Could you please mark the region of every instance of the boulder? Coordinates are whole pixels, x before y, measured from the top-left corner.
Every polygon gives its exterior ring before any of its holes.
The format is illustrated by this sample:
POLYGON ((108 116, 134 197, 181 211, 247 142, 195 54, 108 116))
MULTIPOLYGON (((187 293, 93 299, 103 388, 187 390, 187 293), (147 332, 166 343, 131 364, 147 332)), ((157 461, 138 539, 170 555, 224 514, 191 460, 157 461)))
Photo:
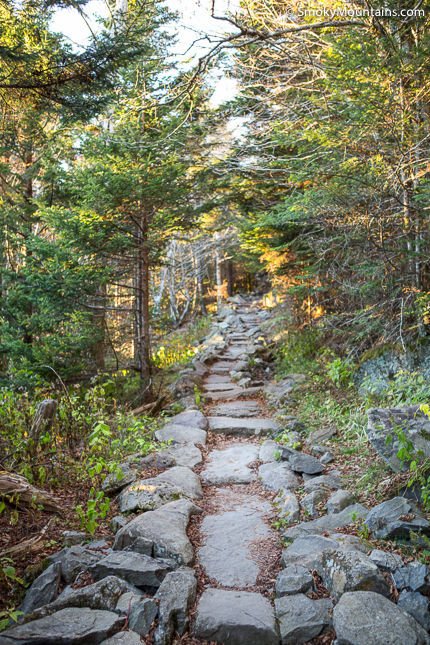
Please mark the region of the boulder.
POLYGON ((285 490, 296 490, 300 485, 300 481, 290 468, 289 464, 280 462, 272 462, 261 465, 258 470, 258 473, 264 487, 268 489, 276 492, 282 489, 285 490))
POLYGON ((194 556, 193 549, 186 532, 189 519, 192 514, 201 512, 201 510, 187 499, 181 499, 167 504, 154 511, 143 513, 131 521, 116 534, 114 549, 121 549, 133 545, 137 538, 145 538, 153 543, 153 556, 171 558, 179 564, 190 564, 194 556))
POLYGON ((329 440, 337 434, 337 429, 333 426, 331 427, 327 427, 316 430, 310 433, 307 441, 310 445, 314 445, 323 444, 329 440))
POLYGON ((430 631, 430 620, 429 601, 427 597, 417 592, 407 591, 405 590, 400 593, 398 600, 398 606, 412 616, 427 632, 430 631))
POLYGON ((367 517, 366 524, 374 538, 381 539, 404 538, 409 539, 411 531, 430 535, 430 524, 418 510, 414 503, 403 497, 395 497, 372 508, 367 517))
POLYGON ((427 566, 419 562, 415 561, 399 568, 394 572, 393 577, 395 583, 398 590, 407 589, 413 591, 417 591, 426 593, 430 591, 430 585, 429 574, 427 566))
POLYGON ((325 502, 330 492, 326 489, 316 489, 302 498, 300 503, 306 515, 312 518, 318 517, 320 513, 319 507, 325 502))
POLYGON ((339 545, 335 539, 324 537, 320 535, 308 535, 294 540, 290 546, 283 550, 282 555, 281 562, 283 566, 287 567, 294 564, 300 564, 304 566, 309 570, 317 569, 322 561, 322 557, 325 552, 337 549, 339 545))
POLYGON ((400 408, 373 408, 368 411, 368 417, 367 436, 374 449, 390 467, 395 473, 407 469, 408 464, 401 462, 397 456, 400 447, 399 432, 404 433, 406 440, 412 444, 414 452, 422 452, 426 457, 430 457, 430 418, 420 410, 420 406, 409 406, 400 408))
POLYGON ((380 594, 369 591, 346 592, 340 599, 333 612, 333 618, 334 628, 336 632, 338 645, 369 645, 369 637, 373 645, 428 645, 430 641, 428 634, 414 618, 396 605, 380 594))
POLYGON ((279 517, 290 524, 297 522, 300 517, 300 513, 299 504, 296 496, 293 492, 286 490, 281 490, 273 501, 276 506, 279 517))
POLYGON ((392 572, 399 568, 403 566, 403 562, 402 558, 398 554, 382 551, 383 550, 374 549, 370 554, 370 559, 381 569, 387 571, 392 572))
POLYGON ((191 499, 196 499, 201 498, 203 494, 199 477, 189 468, 182 466, 177 466, 167 470, 156 477, 157 481, 164 482, 180 489, 184 495, 191 499))
POLYGON ((94 610, 86 608, 65 608, 53 614, 22 625, 12 627, 0 634, 0 645, 96 645, 119 630, 123 626, 125 619, 113 612, 101 610, 94 610))
POLYGON ((320 489, 336 490, 341 488, 341 481, 339 475, 335 475, 328 473, 330 474, 317 476, 309 479, 305 481, 304 488, 305 492, 311 492, 315 490, 320 489))
POLYGON ((81 544, 86 541, 87 535, 84 531, 80 531, 67 530, 62 532, 63 538, 63 542, 64 546, 68 547, 81 544))
POLYGON ((279 624, 281 640, 282 645, 301 645, 320 635, 323 631, 331 625, 330 611, 332 608, 332 602, 328 599, 312 600, 302 593, 275 599, 275 612, 279 624))
POLYGON ((141 589, 149 591, 155 591, 160 585, 162 581, 170 569, 169 565, 162 560, 130 551, 117 551, 104 558, 91 567, 90 571, 95 579, 99 580, 107 576, 116 576, 123 579, 141 589))
POLYGON ((175 444, 158 454, 164 455, 171 463, 168 465, 185 466, 189 468, 193 468, 203 462, 201 450, 191 443, 184 444, 175 444))
POLYGON ((66 608, 73 607, 86 607, 92 609, 115 611, 120 597, 127 592, 129 592, 130 586, 127 582, 115 576, 107 576, 101 580, 89 585, 75 589, 71 587, 67 587, 56 600, 42 607, 32 614, 35 618, 45 616, 66 608))
POLYGON ((127 591, 120 596, 116 605, 115 609, 117 613, 124 614, 128 616, 132 608, 136 603, 141 601, 143 592, 137 589, 134 591, 127 591))
POLYGON ((75 546, 66 548, 51 556, 49 559, 55 563, 60 563, 62 578, 68 585, 74 582, 79 575, 86 572, 89 568, 99 560, 106 556, 106 551, 98 550, 93 550, 80 546, 75 546))
POLYGON ((326 508, 328 513, 338 513, 350 505, 354 504, 355 500, 354 495, 348 491, 343 489, 339 489, 332 494, 327 501, 326 508))
POLYGON ((128 625, 132 630, 141 636, 147 635, 150 631, 158 612, 158 606, 154 599, 150 598, 143 598, 133 604, 128 615, 128 625))
POLYGON ((119 465, 117 469, 113 472, 108 474, 104 480, 101 487, 103 491, 108 495, 114 495, 133 482, 137 479, 138 475, 137 467, 133 467, 128 463, 124 463, 119 465))
POLYGON ((292 595, 300 593, 305 593, 311 590, 313 586, 313 577, 306 567, 299 564, 291 564, 281 571, 278 575, 276 580, 275 589, 276 597, 282 597, 286 595, 292 595))
POLYGON ((210 588, 203 592, 198 605, 194 632, 194 636, 198 639, 227 645, 279 645, 279 639, 273 610, 269 601, 259 593, 223 590, 210 588))
POLYGON ((323 472, 324 467, 319 460, 311 455, 288 448, 283 448, 282 453, 282 459, 287 460, 292 470, 300 474, 304 473, 310 475, 317 475, 323 472))
POLYGON ((359 520, 364 520, 368 513, 367 509, 360 504, 354 504, 337 513, 329 514, 310 521, 301 523, 284 531, 283 534, 287 539, 294 539, 309 534, 320 534, 326 532, 332 532, 338 529, 343 528, 359 520))
POLYGON ((205 415, 199 410, 186 410, 178 414, 177 414, 169 419, 169 424, 188 426, 186 427, 198 428, 204 430, 208 430, 208 421, 205 415))
POLYGON ((335 551, 328 551, 323 554, 321 565, 318 569, 324 584, 334 598, 338 599, 344 592, 361 590, 364 591, 372 591, 388 597, 390 594, 390 588, 386 579, 377 567, 368 556, 359 551, 339 549, 335 551))
POLYGON ((158 624, 154 636, 155 645, 170 645, 173 641, 175 635, 182 636, 185 632, 188 626, 189 621, 188 616, 196 597, 197 581, 193 570, 188 568, 181 568, 168 574, 159 588, 155 597, 159 605, 159 613, 158 624))
POLYGON ((279 444, 272 440, 267 440, 263 442, 260 448, 259 455, 259 461, 266 463, 277 461, 279 461, 281 456, 281 448, 279 444))
POLYGON ((140 636, 136 632, 130 631, 122 631, 107 639, 102 641, 101 645, 143 645, 140 636))
POLYGON ((30 614, 35 610, 54 601, 58 597, 61 578, 61 568, 59 563, 53 563, 39 576, 36 579, 28 590, 20 609, 25 614, 30 614))

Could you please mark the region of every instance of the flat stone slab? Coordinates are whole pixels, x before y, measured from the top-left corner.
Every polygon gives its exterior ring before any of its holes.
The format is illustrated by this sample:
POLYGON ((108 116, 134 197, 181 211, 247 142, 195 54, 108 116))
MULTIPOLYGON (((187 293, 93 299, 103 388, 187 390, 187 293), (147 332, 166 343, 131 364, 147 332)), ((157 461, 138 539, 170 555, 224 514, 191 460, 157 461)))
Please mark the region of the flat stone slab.
POLYGON ((244 436, 257 436, 267 434, 280 429, 278 425, 271 419, 260 417, 262 418, 236 418, 224 416, 210 416, 208 418, 210 431, 224 434, 244 436))
POLYGON ((209 484, 249 483, 256 479, 256 475, 248 466, 258 458, 259 446, 251 444, 235 444, 223 450, 214 450, 210 453, 208 462, 205 469, 201 474, 203 481, 209 484))
POLYGON ((258 400, 248 400, 240 400, 233 402, 227 402, 219 404, 212 408, 212 416, 220 416, 241 418, 257 416, 261 411, 261 405, 258 400))
POLYGON ((273 491, 278 491, 282 489, 287 490, 296 490, 301 484, 300 479, 296 476, 287 463, 277 462, 270 462, 260 466, 258 473, 264 487, 273 491))
POLYGON ((263 519, 271 510, 271 504, 256 496, 246 495, 222 489, 218 493, 218 502, 220 506, 225 506, 228 510, 219 514, 206 516, 202 522, 201 533, 203 540, 203 544, 198 553, 199 560, 207 575, 222 585, 228 587, 246 587, 254 585, 260 572, 260 566, 253 556, 252 547, 257 545, 258 541, 268 537, 274 533, 263 519))
POLYGON ((156 432, 155 436, 158 441, 166 442, 171 441, 178 444, 184 444, 188 443, 206 445, 207 432, 203 430, 195 427, 188 427, 184 425, 176 424, 168 424, 156 432))
POLYGON ((202 386, 205 392, 222 392, 227 391, 236 390, 238 385, 230 381, 229 382, 219 383, 206 383, 202 386))
POLYGON ((126 619, 110 611, 83 608, 65 608, 53 614, 25 624, 16 626, 0 634, 0 645, 73 645, 98 644, 116 632, 120 630, 126 619))
POLYGON ((144 513, 132 520, 116 533, 114 549, 119 550, 129 547, 133 549, 133 545, 140 537, 152 543, 152 556, 170 558, 181 564, 190 564, 194 557, 194 551, 186 532, 189 519, 192 514, 202 511, 190 501, 185 499, 181 499, 167 504, 156 510, 144 513))
POLYGON ((198 639, 228 645, 278 645, 279 640, 272 606, 268 600, 260 594, 240 591, 232 591, 216 589, 207 589, 202 595, 198 605, 194 634, 198 639))
POLYGON ((222 374, 210 373, 206 378, 204 382, 205 385, 209 385, 220 384, 224 385, 226 384, 233 385, 233 384, 230 378, 225 376, 222 374))
POLYGON ((205 392, 205 398, 209 401, 213 401, 234 400, 242 398, 247 398, 262 392, 262 387, 255 387, 243 388, 237 387, 233 390, 221 392, 205 392))

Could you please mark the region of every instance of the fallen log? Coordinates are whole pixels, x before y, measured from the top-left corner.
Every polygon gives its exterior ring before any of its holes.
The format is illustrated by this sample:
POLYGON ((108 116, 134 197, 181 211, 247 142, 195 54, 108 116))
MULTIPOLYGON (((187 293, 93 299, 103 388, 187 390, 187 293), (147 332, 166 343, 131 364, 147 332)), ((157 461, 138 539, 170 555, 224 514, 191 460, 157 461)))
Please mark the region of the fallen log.
POLYGON ((5 471, 0 471, 0 499, 4 499, 8 503, 19 508, 30 508, 35 505, 42 505, 45 511, 59 514, 63 513, 60 500, 51 494, 32 485, 22 476, 5 471))
POLYGON ((19 556, 24 552, 28 553, 38 551, 43 545, 43 540, 51 525, 52 520, 49 521, 40 532, 36 535, 30 538, 26 539, 11 547, 1 552, 0 553, 0 558, 2 557, 19 556))

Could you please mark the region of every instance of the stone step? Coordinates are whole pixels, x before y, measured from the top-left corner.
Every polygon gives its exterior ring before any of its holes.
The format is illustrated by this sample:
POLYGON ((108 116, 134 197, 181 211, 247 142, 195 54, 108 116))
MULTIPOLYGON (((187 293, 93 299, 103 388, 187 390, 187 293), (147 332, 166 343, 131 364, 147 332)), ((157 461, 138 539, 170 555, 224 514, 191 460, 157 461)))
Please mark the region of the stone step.
POLYGON ((206 467, 201 474, 203 481, 209 484, 226 484, 239 483, 244 484, 252 482, 256 479, 256 474, 248 466, 258 459, 259 445, 247 443, 243 443, 230 446, 223 450, 213 450, 210 454, 206 467))
POLYGON ((221 403, 212 408, 211 412, 213 416, 223 416, 241 418, 257 416, 262 410, 262 406, 258 400, 247 399, 243 400, 239 400, 234 402, 229 402, 221 403))
POLYGON ((210 431, 217 433, 232 435, 251 436, 265 435, 280 430, 279 426, 272 419, 260 417, 261 418, 239 418, 223 416, 212 416, 208 418, 210 431))
POLYGON ((279 645, 279 639, 273 609, 269 601, 259 593, 223 590, 210 588, 205 591, 201 597, 198 606, 194 634, 198 639, 228 645, 279 645))
POLYGON ((238 388, 231 390, 219 392, 207 392, 204 397, 209 401, 214 401, 233 400, 243 398, 247 398, 253 396, 262 392, 262 387, 238 388))
POLYGON ((238 385, 230 381, 228 383, 227 381, 222 383, 205 383, 203 386, 203 390, 206 392, 225 392, 238 389, 238 385))
POLYGON ((205 516, 201 526, 202 544, 198 551, 198 558, 201 565, 208 577, 225 587, 238 588, 250 587, 256 584, 259 574, 270 566, 270 555, 265 548, 261 559, 257 561, 255 554, 259 541, 265 541, 271 538, 275 544, 280 540, 276 534, 265 521, 265 517, 271 510, 271 504, 260 497, 226 489, 219 489, 213 501, 215 507, 220 509, 219 513, 205 516), (263 561, 267 555, 267 563, 263 561))
POLYGON ((207 377, 205 378, 204 383, 205 385, 214 384, 233 384, 231 380, 223 374, 212 373, 207 377))

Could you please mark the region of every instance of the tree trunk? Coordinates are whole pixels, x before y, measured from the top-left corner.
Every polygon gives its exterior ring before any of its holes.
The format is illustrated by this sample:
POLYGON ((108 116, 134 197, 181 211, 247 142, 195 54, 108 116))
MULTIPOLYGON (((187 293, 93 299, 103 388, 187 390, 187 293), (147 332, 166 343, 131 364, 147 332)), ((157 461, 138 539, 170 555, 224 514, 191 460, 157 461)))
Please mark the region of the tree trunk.
POLYGON ((151 400, 153 395, 151 350, 150 333, 150 275, 149 242, 148 238, 149 228, 149 220, 147 212, 143 212, 139 220, 137 231, 137 259, 135 323, 135 356, 138 370, 140 375, 145 401, 151 400))
POLYGON ((233 263, 231 259, 228 259, 226 263, 227 290, 228 296, 230 297, 233 295, 234 291, 234 270, 233 263))

